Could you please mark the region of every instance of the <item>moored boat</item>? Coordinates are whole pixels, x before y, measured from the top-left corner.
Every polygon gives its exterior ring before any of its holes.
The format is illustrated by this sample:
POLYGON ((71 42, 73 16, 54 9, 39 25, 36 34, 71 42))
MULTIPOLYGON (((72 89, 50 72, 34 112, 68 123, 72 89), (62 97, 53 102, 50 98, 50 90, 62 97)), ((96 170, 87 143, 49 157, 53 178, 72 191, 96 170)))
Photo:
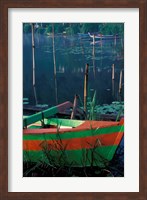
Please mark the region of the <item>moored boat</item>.
MULTIPOLYGON (((104 121, 75 120, 67 119, 49 118, 56 112, 55 106, 52 108, 25 118, 24 118, 23 122, 24 126, 23 133, 23 151, 24 161, 38 162, 41 161, 47 163, 54 163, 54 165, 62 165, 76 167, 97 166, 102 167, 106 166, 113 157, 118 146, 123 136, 124 129, 124 125, 123 120, 119 121, 120 122, 104 121)), ((61 109, 60 105, 58 108, 61 109)))
POLYGON ((77 33, 78 37, 81 39, 88 39, 89 38, 89 34, 87 33, 77 33))
POLYGON ((97 33, 98 34, 92 34, 88 32, 88 34, 91 38, 100 39, 113 39, 118 38, 118 34, 114 35, 105 35, 97 33))

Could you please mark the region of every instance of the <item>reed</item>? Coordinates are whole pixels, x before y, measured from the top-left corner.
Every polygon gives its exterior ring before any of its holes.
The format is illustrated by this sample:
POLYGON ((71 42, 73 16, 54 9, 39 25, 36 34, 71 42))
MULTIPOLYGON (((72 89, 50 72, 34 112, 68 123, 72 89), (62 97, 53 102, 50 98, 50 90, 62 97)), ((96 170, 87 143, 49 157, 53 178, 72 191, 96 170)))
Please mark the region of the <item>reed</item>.
POLYGON ((95 114, 96 98, 96 91, 95 91, 91 102, 90 103, 89 117, 89 120, 95 120, 96 119, 95 114))

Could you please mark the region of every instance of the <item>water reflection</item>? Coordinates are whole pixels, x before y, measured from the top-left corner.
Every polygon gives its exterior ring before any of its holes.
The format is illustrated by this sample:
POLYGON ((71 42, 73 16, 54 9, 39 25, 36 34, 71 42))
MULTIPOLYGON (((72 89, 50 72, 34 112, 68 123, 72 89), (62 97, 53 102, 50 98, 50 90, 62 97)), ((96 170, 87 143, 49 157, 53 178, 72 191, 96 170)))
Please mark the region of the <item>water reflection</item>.
MULTIPOLYGON (((123 49, 123 39, 116 39, 114 46, 114 40, 107 40, 97 41, 93 44, 91 44, 92 40, 89 38, 83 40, 76 35, 74 36, 68 36, 64 37, 55 35, 54 43, 55 47, 56 57, 56 65, 57 71, 56 75, 58 90, 58 102, 60 103, 68 100, 72 102, 75 94, 81 95, 79 96, 83 101, 84 74, 85 64, 89 62, 89 92, 91 88, 92 89, 97 92, 97 103, 101 104, 104 103, 110 103, 115 100, 118 100, 119 86, 120 70, 124 68, 123 49), (112 80, 112 64, 116 65, 115 66, 115 83, 113 87, 112 80), (115 96, 113 91, 113 90, 115 91, 115 96)), ((35 36, 36 52, 35 50, 36 72, 36 90, 38 98, 38 102, 41 104, 55 105, 54 73, 53 50, 53 46, 52 37, 44 36, 40 34, 36 34, 35 36)), ((32 81, 32 62, 31 39, 31 34, 24 34, 23 39, 23 87, 24 97, 28 97, 32 105, 34 102, 33 90, 32 81)), ((122 85, 124 80, 122 75, 122 85)), ((123 98, 123 88, 122 90, 122 100, 123 98)))
POLYGON ((63 66, 59 66, 59 71, 58 69, 57 73, 65 73, 65 67, 63 66))

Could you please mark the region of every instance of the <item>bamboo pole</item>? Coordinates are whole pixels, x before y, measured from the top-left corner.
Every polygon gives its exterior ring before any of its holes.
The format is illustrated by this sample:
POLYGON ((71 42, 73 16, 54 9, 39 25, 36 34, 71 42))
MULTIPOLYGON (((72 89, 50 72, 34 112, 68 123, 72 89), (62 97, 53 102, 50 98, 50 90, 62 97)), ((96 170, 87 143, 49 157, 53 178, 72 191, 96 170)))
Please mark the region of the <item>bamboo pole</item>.
POLYGON ((92 61, 93 59, 93 68, 94 80, 96 77, 96 69, 95 62, 95 58, 93 57, 92 61))
POLYGON ((78 96, 76 93, 74 99, 73 109, 71 115, 71 119, 74 119, 75 118, 76 110, 77 106, 78 96))
POLYGON ((114 42, 114 46, 116 46, 116 35, 115 33, 114 42))
POLYGON ((93 39, 94 37, 93 48, 92 55, 93 67, 94 79, 96 77, 96 73, 95 62, 95 34, 94 36, 93 39))
POLYGON ((124 47, 123 43, 123 40, 121 36, 121 46, 123 50, 123 45, 124 47))
POLYGON ((84 110, 86 114, 87 112, 87 99, 88 85, 88 72, 89 64, 86 64, 85 71, 84 84, 84 110))
POLYGON ((122 89, 122 71, 121 69, 120 74, 119 87, 119 95, 121 93, 122 89))
POLYGON ((94 58, 95 55, 95 34, 93 37, 93 51, 92 54, 94 58))
POLYGON ((113 63, 112 68, 112 80, 116 79, 115 78, 115 68, 113 63))
POLYGON ((32 30, 32 53, 33 67, 33 88, 35 100, 36 106, 38 103, 36 91, 36 85, 35 78, 36 80, 35 73, 35 49, 34 34, 34 24, 33 23, 31 24, 32 30))
POLYGON ((112 81, 112 96, 115 97, 115 83, 113 78, 112 81))
POLYGON ((93 45, 95 45, 95 35, 93 35, 93 45))
POLYGON ((56 71, 56 63, 55 50, 55 38, 54 34, 55 36, 54 31, 54 24, 52 24, 52 32, 53 46, 53 55, 54 69, 54 77, 55 91, 55 96, 56 106, 58 103, 58 94, 57 96, 58 93, 57 88, 57 84, 56 71))
POLYGON ((99 40, 101 40, 100 43, 102 49, 102 33, 101 35, 101 39, 99 40))

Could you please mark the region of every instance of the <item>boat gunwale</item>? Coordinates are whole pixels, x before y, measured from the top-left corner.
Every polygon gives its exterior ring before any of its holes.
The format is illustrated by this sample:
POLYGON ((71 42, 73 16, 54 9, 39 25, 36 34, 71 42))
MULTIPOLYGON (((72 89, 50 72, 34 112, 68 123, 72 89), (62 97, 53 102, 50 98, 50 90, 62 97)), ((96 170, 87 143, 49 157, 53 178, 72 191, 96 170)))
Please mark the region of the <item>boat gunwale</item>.
POLYGON ((92 130, 96 130, 100 129, 113 127, 116 126, 120 126, 120 130, 122 126, 125 126, 119 122, 113 122, 105 121, 107 122, 101 121, 87 121, 89 120, 86 121, 80 125, 76 127, 73 128, 69 127, 71 128, 66 127, 68 128, 60 128, 60 125, 58 128, 58 126, 54 128, 50 128, 30 129, 28 128, 23 130, 23 134, 26 135, 31 134, 29 135, 34 134, 55 134, 59 133, 61 134, 74 132, 78 132, 92 130), (101 125, 101 126, 99 125, 100 123, 104 123, 102 124, 109 123, 106 125, 101 125), (92 125, 92 122, 96 124, 92 125))

